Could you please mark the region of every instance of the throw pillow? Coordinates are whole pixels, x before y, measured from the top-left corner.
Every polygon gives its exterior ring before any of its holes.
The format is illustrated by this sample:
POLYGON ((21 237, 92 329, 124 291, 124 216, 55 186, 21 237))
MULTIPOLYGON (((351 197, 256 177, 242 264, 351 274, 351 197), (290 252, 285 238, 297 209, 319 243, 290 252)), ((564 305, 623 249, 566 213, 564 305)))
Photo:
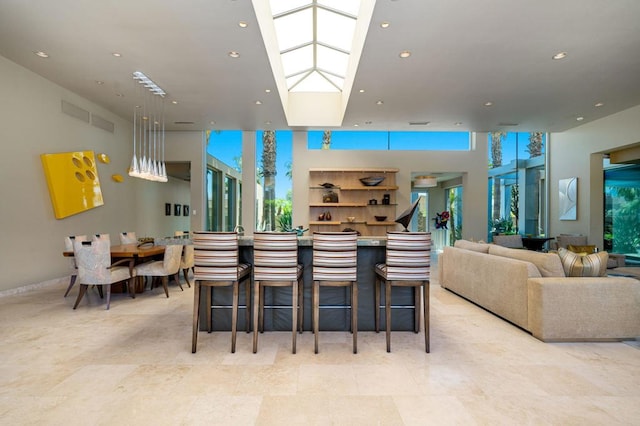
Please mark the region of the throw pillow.
POLYGON ((558 248, 558 254, 561 260, 566 276, 575 277, 592 277, 605 276, 608 258, 608 253, 604 251, 587 255, 578 254, 563 248, 558 248))
POLYGON ((596 246, 594 245, 577 245, 569 244, 567 247, 568 250, 577 253, 593 254, 595 251, 596 246))

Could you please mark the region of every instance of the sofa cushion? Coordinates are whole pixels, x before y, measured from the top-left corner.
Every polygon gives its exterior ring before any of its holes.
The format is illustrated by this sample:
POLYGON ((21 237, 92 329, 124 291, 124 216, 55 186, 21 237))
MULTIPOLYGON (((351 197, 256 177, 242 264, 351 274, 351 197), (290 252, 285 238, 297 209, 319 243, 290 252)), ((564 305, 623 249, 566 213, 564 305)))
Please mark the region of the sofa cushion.
POLYGON ((513 249, 495 245, 490 245, 489 254, 499 256, 512 258, 525 261, 532 263, 536 266, 543 277, 565 277, 565 272, 562 263, 557 254, 539 252, 519 249, 513 249))
POLYGON ((566 248, 570 251, 576 253, 592 254, 596 252, 595 251, 596 246, 594 245, 577 245, 569 244, 566 248))
POLYGON ((467 240, 456 240, 453 247, 484 253, 488 253, 489 249, 489 244, 485 243, 478 242, 474 242, 467 240))
POLYGON ((524 246, 522 240, 522 236, 518 234, 512 235, 497 235, 493 236, 493 243, 504 247, 513 248, 518 248, 522 249, 524 246))
POLYGON ((604 251, 587 255, 578 254, 563 248, 558 248, 558 254, 562 263, 566 276, 573 277, 592 277, 605 276, 606 272, 608 257, 608 253, 604 251))

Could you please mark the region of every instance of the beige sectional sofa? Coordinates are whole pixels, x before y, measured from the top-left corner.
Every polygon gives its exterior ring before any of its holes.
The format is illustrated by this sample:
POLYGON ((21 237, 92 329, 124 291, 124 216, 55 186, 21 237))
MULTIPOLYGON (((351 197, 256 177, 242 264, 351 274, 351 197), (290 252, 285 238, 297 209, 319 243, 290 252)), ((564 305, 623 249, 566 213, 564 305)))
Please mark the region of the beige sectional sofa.
POLYGON ((640 281, 627 277, 566 277, 560 257, 554 253, 544 253, 460 240, 452 247, 445 247, 438 260, 439 275, 441 286, 473 302, 529 332, 535 337, 543 341, 587 341, 632 339, 640 336, 640 281))

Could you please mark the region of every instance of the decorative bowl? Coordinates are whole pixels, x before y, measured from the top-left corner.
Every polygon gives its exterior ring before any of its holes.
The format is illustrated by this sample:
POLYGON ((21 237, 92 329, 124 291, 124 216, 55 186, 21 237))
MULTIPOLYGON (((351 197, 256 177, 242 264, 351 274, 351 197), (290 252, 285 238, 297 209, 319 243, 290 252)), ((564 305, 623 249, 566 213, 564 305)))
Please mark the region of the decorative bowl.
POLYGON ((336 186, 332 183, 327 182, 319 184, 319 186, 329 189, 331 188, 335 188, 336 186))
POLYGON ((386 220, 387 218, 387 216, 374 216, 376 220, 377 221, 382 222, 386 220))
POLYGON ((385 178, 384 176, 372 176, 370 177, 360 178, 359 180, 361 181, 363 185, 368 186, 375 186, 379 184, 386 179, 385 178))

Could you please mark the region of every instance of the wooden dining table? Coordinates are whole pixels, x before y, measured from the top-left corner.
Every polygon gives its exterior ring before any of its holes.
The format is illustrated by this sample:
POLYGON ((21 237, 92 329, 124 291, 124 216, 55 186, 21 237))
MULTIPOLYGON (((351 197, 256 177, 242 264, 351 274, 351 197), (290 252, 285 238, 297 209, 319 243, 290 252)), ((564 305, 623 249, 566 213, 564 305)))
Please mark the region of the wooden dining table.
MULTIPOLYGON (((138 264, 150 258, 164 254, 165 250, 165 245, 139 244, 122 244, 120 245, 112 245, 110 248, 111 257, 112 261, 124 259, 130 259, 129 266, 131 276, 133 276, 133 270, 136 264, 138 264)), ((136 280, 136 288, 135 293, 141 293, 144 289, 141 281, 136 280)), ((62 256, 69 257, 74 257, 74 251, 64 251, 62 256)))

